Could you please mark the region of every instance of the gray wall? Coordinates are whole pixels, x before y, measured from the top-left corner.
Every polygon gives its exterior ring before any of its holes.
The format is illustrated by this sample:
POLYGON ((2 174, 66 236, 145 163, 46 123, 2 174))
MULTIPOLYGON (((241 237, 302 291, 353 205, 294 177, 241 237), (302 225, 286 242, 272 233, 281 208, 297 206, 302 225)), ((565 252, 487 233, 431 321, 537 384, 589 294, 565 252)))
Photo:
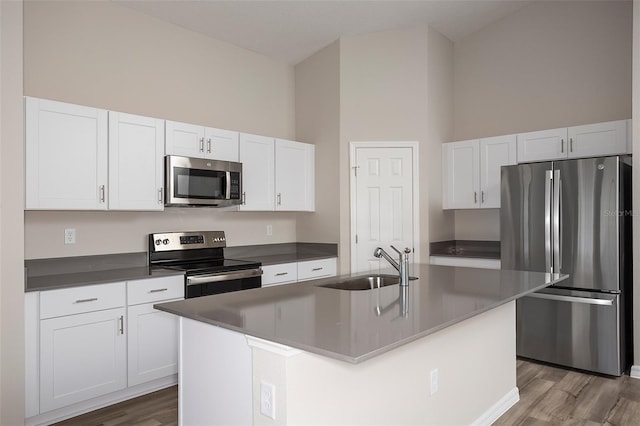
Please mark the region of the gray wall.
MULTIPOLYGON (((557 2, 536 2, 454 44, 454 139, 461 140, 631 118, 631 79, 632 3, 628 1, 561 1, 557 2)), ((455 236, 459 239, 499 239, 499 224, 498 209, 483 212, 459 211, 455 214, 455 236)))

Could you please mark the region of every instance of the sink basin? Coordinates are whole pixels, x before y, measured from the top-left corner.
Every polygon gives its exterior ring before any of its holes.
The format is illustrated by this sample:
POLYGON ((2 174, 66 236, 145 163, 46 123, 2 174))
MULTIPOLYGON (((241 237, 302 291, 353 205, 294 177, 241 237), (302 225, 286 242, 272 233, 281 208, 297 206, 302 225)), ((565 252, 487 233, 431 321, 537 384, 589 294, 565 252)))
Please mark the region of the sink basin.
MULTIPOLYGON (((369 290, 395 284, 399 284, 400 281, 399 276, 395 275, 374 274, 372 275, 367 275, 350 278, 334 283, 321 285, 321 287, 331 288, 343 290, 369 290)), ((418 279, 415 277, 411 277, 408 279, 413 280, 418 279)))

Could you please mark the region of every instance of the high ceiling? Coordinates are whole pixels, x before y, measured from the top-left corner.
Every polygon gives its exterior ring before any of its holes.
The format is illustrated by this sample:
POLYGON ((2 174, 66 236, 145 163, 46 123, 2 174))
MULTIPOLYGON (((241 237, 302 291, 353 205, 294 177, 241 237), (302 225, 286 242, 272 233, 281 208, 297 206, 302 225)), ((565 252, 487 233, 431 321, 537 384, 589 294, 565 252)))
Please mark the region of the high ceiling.
POLYGON ((341 37, 371 32, 410 27, 427 24, 454 42, 518 10, 536 0, 322 0, 112 0, 122 5, 188 29, 291 64, 296 64, 341 37))

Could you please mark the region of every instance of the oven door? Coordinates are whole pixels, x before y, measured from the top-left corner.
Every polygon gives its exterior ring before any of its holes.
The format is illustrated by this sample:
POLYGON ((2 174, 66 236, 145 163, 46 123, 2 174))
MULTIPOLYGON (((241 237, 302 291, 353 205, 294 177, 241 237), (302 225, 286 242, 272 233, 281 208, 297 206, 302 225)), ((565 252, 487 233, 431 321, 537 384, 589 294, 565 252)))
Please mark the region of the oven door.
POLYGON ((241 203, 242 163, 173 156, 166 156, 165 167, 166 185, 165 198, 167 206, 226 206, 241 203))
POLYGON ((186 285, 185 298, 191 298, 249 289, 261 287, 261 276, 263 272, 260 268, 246 270, 223 272, 215 274, 204 274, 191 276, 187 275, 186 280, 186 285))

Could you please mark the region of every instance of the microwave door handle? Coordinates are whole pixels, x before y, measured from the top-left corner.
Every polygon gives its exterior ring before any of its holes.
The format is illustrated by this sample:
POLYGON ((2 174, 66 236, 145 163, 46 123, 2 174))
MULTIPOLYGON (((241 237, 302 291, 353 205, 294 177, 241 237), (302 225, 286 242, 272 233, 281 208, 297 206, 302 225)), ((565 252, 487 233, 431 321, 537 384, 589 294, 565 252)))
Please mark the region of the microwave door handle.
POLYGON ((226 194, 225 198, 226 200, 230 200, 231 196, 231 173, 230 171, 226 171, 226 194))

